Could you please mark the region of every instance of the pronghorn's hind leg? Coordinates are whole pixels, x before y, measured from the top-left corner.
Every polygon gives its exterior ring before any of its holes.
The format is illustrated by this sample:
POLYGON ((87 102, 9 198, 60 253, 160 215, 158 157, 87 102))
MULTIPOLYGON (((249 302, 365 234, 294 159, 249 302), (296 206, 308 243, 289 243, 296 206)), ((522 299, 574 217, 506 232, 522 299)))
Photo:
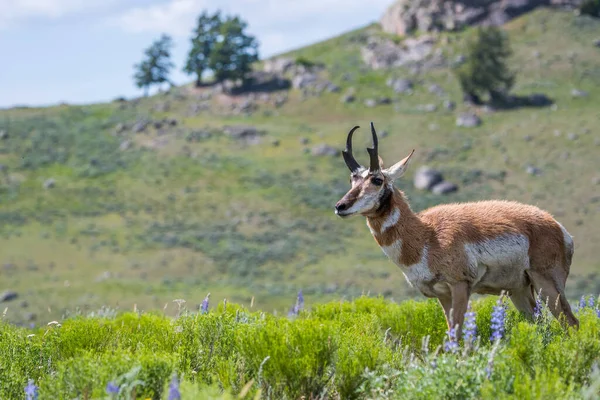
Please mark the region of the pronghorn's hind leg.
POLYGON ((516 309, 522 313, 525 317, 531 321, 533 321, 535 302, 534 295, 533 297, 532 287, 529 285, 523 288, 511 290, 509 296, 516 309))
POLYGON ((564 294, 565 280, 560 277, 549 276, 549 272, 544 274, 529 270, 528 273, 537 294, 541 291, 541 298, 543 303, 547 303, 550 310, 555 317, 560 321, 561 314, 564 314, 567 323, 571 326, 579 327, 579 321, 572 312, 571 308, 564 294))

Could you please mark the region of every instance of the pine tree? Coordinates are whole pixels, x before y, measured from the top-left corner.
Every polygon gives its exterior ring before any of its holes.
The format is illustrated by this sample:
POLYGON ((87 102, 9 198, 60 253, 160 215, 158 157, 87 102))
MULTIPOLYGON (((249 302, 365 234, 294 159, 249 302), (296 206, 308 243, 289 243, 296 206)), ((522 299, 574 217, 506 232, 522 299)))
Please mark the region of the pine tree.
POLYGON ((509 44, 508 38, 499 27, 479 27, 474 39, 470 40, 468 44, 467 61, 455 71, 465 96, 478 102, 481 95, 488 94, 492 102, 501 100, 510 90, 514 84, 515 74, 507 67, 508 59, 512 54, 509 44))
POLYGON ((204 11, 198 18, 196 27, 193 30, 191 39, 192 47, 189 53, 183 70, 187 73, 196 75, 196 86, 201 86, 202 82, 202 77, 205 71, 209 69, 209 59, 217 41, 221 24, 222 24, 220 12, 210 15, 204 11))
POLYGON ((174 65, 171 61, 171 49, 173 46, 172 38, 168 35, 164 34, 144 51, 145 59, 134 67, 136 71, 134 75, 135 85, 140 88, 144 88, 145 94, 147 96, 149 87, 154 84, 160 85, 166 82, 172 84, 169 79, 169 74, 174 65))
POLYGON ((240 79, 245 82, 248 74, 251 70, 252 63, 258 60, 258 43, 254 37, 245 33, 247 23, 236 16, 237 17, 229 17, 220 25, 219 34, 212 52, 209 59, 209 66, 214 73, 217 81, 222 81, 226 79, 235 80, 240 79))

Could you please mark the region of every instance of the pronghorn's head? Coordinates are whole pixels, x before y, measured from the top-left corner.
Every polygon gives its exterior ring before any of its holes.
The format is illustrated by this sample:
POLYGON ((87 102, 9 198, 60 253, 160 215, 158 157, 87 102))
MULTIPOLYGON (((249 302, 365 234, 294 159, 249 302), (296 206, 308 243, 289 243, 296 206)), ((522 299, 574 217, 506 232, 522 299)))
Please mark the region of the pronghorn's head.
POLYGON ((371 123, 371 128, 373 144, 373 148, 367 148, 370 158, 369 168, 362 167, 352 155, 352 135, 358 126, 354 127, 348 134, 346 148, 342 153, 345 162, 351 172, 351 189, 335 204, 335 213, 341 217, 345 217, 356 214, 369 215, 376 214, 381 205, 393 194, 393 182, 405 173, 414 150, 405 158, 389 168, 384 169, 383 162, 378 153, 378 138, 373 123, 371 123))

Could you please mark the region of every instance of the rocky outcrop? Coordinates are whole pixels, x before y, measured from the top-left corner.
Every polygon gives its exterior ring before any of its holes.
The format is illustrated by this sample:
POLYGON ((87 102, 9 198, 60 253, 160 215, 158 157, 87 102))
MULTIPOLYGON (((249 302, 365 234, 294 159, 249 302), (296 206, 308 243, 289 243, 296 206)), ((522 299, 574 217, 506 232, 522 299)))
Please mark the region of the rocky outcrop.
POLYGON ((445 64, 441 53, 434 51, 435 39, 432 35, 423 35, 423 36, 412 38, 407 38, 398 44, 391 40, 386 38, 376 36, 369 38, 367 43, 361 50, 361 54, 364 62, 373 69, 381 69, 405 66, 416 66, 427 69, 445 64))
POLYGON ((512 19, 541 6, 576 7, 582 0, 397 0, 384 14, 380 21, 384 31, 398 35, 406 35, 418 31, 424 32, 451 31, 459 29, 465 26, 476 25, 501 25, 512 19))

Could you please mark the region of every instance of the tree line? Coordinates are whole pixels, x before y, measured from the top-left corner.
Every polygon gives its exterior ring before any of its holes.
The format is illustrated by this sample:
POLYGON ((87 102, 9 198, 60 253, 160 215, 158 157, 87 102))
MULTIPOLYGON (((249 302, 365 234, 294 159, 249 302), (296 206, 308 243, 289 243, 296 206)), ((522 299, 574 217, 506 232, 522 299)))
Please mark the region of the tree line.
MULTIPOLYGON (((220 10, 211 15, 205 11, 199 17, 190 37, 191 47, 187 55, 183 69, 186 74, 195 76, 196 86, 201 86, 207 73, 212 73, 213 79, 217 82, 229 80, 246 82, 252 63, 258 60, 258 43, 255 37, 246 32, 247 23, 238 16, 222 16, 220 10)), ((175 65, 171 60, 171 51, 174 45, 171 36, 163 34, 144 51, 144 57, 142 61, 134 66, 134 80, 136 87, 144 89, 146 96, 151 85, 173 84, 169 78, 171 72, 175 65)))

